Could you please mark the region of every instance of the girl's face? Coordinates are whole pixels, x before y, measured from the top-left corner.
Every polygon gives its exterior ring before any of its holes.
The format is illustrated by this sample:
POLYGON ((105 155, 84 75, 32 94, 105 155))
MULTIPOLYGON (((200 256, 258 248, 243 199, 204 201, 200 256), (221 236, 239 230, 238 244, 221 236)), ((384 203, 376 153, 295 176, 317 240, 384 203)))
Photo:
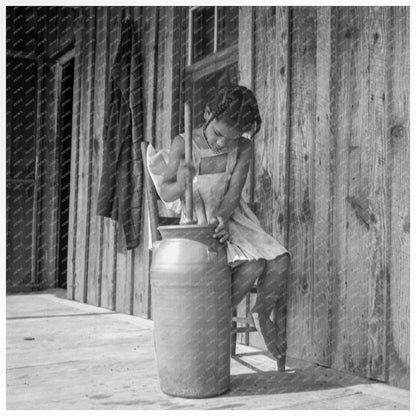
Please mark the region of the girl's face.
POLYGON ((221 153, 227 151, 229 151, 238 145, 238 142, 242 137, 243 132, 238 127, 232 126, 221 120, 214 118, 205 126, 205 136, 211 149, 216 153, 221 153))

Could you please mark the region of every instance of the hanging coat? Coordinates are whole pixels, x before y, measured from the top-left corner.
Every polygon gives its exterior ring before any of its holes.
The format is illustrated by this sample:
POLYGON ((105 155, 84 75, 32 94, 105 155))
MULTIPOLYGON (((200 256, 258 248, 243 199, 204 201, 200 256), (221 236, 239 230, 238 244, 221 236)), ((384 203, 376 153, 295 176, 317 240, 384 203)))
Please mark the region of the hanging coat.
POLYGON ((134 23, 132 19, 122 19, 121 30, 121 36, 115 60, 111 69, 110 79, 111 83, 109 99, 106 104, 103 135, 104 149, 102 174, 100 184, 97 207, 97 214, 117 220, 125 236, 127 249, 133 249, 139 245, 140 239, 142 211, 143 177, 143 164, 140 146, 143 136, 142 68, 142 64, 138 39, 135 35, 134 23))

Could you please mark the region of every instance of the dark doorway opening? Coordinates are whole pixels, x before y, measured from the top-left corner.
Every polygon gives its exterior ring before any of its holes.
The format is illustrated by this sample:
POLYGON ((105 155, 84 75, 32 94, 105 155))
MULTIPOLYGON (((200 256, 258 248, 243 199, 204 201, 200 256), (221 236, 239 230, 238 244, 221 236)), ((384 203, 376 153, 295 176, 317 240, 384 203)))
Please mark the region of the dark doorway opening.
POLYGON ((71 164, 71 144, 72 122, 73 96, 74 72, 74 58, 70 58, 62 67, 61 100, 59 115, 59 124, 60 128, 59 141, 60 150, 59 195, 59 212, 58 265, 57 287, 63 288, 67 288, 67 269, 68 247, 69 204, 70 190, 71 164))

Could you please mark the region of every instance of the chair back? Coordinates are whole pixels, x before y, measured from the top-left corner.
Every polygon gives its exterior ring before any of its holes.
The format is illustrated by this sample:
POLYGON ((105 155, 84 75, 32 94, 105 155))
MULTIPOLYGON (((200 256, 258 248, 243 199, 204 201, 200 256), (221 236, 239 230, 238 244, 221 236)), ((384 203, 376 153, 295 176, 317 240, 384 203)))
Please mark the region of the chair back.
POLYGON ((176 217, 165 217, 159 215, 158 201, 160 198, 157 192, 152 179, 148 170, 147 157, 147 148, 149 143, 144 140, 141 144, 141 149, 143 162, 144 180, 148 211, 149 217, 151 238, 152 244, 156 241, 161 240, 161 235, 157 228, 161 225, 170 225, 179 224, 180 218, 176 217))

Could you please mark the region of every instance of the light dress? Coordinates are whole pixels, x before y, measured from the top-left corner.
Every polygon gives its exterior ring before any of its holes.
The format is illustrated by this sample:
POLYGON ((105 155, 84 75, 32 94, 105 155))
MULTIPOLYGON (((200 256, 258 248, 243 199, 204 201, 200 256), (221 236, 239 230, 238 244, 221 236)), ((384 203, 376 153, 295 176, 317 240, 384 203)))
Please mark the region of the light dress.
MULTIPOLYGON (((290 254, 286 248, 278 241, 263 230, 258 219, 242 197, 230 217, 228 224, 230 239, 226 242, 227 258, 228 264, 233 268, 242 262, 261 259, 271 260, 286 253, 290 254)), ((238 148, 236 147, 227 153, 226 172, 206 174, 200 174, 200 159, 219 156, 210 149, 204 149, 199 146, 194 139, 192 143, 193 161, 196 167, 196 175, 193 183, 194 219, 199 224, 208 224, 210 219, 214 217, 228 188, 233 170, 236 165, 238 148)), ((185 222, 185 215, 181 209, 181 223, 185 222)), ((185 200, 181 199, 182 205, 185 200)))

